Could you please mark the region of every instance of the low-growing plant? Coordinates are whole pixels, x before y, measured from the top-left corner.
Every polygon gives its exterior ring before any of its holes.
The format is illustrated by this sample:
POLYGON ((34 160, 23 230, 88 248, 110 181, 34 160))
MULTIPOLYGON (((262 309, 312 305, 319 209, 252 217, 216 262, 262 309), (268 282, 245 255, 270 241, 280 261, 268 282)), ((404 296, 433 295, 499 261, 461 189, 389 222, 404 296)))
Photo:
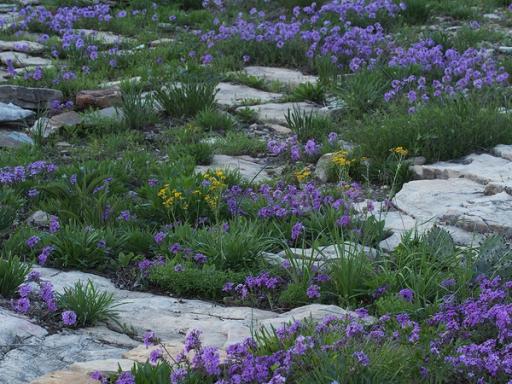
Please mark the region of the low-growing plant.
POLYGON ((216 88, 217 84, 213 82, 206 81, 204 82, 194 82, 174 83, 158 90, 155 95, 156 100, 165 111, 169 115, 176 118, 190 118, 195 116, 201 111, 205 109, 213 109, 215 105, 215 96, 217 92, 216 88))
POLYGON ((17 257, 8 254, 0 255, 0 296, 7 298, 13 297, 16 293, 19 286, 24 282, 26 277, 30 270, 30 266, 24 263, 17 257))
POLYGON ((92 326, 102 322, 116 321, 118 316, 118 311, 115 309, 120 306, 113 294, 105 291, 101 292, 97 290, 92 281, 88 280, 85 284, 80 280, 71 287, 65 287, 63 293, 58 295, 57 299, 60 307, 75 312, 77 317, 77 326, 81 327, 92 326))
POLYGON ((142 86, 135 82, 131 81, 126 81, 121 84, 121 114, 123 122, 128 129, 139 130, 143 129, 147 126, 156 123, 158 120, 158 116, 155 109, 153 98, 150 94, 144 95, 142 86))
POLYGON ((308 112, 294 107, 293 110, 289 110, 285 116, 286 122, 289 128, 297 134, 299 141, 305 142, 309 139, 312 139, 324 136, 333 131, 333 124, 329 117, 321 115, 312 111, 308 112))
POLYGON ((230 115, 225 112, 219 111, 215 109, 211 109, 207 108, 198 113, 195 120, 198 125, 204 129, 210 131, 229 131, 233 129, 235 125, 235 122, 230 115))
POLYGON ((290 99, 294 101, 309 101, 321 104, 325 101, 326 96, 325 93, 325 89, 323 84, 319 82, 315 83, 307 82, 308 83, 303 83, 293 89, 291 94, 290 99))

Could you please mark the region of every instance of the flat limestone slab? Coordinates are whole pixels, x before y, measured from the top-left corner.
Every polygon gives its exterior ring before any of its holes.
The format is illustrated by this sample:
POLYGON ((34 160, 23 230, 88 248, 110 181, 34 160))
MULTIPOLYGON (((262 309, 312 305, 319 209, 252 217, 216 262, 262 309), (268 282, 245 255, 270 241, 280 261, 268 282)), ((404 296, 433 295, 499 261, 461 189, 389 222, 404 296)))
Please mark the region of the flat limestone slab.
POLYGON ((196 172, 203 173, 209 170, 222 169, 227 169, 239 171, 242 177, 249 181, 261 182, 268 181, 272 176, 264 165, 256 163, 253 159, 248 156, 231 156, 218 154, 220 155, 215 155, 211 164, 207 166, 196 166, 196 172))
POLYGON ((45 50, 45 46, 39 43, 31 41, 26 40, 14 41, 6 41, 0 40, 0 51, 12 51, 29 53, 34 54, 40 53, 45 50))
POLYGON ((232 107, 233 106, 239 105, 245 100, 257 101, 263 103, 265 103, 276 100, 282 97, 282 94, 263 91, 243 85, 238 84, 221 82, 217 87, 216 102, 222 106, 232 107))
POLYGON ((0 62, 6 65, 10 62, 16 67, 39 66, 43 66, 42 67, 51 65, 52 61, 49 59, 41 57, 29 55, 23 52, 16 52, 9 51, 5 52, 0 52, 0 62))
POLYGON ((293 87, 306 83, 315 83, 319 80, 317 76, 305 75, 299 71, 285 68, 276 67, 254 66, 249 66, 244 68, 244 72, 249 75, 268 81, 277 81, 286 85, 293 87))
POLYGON ((283 125, 287 124, 285 116, 287 115, 288 111, 292 111, 296 109, 310 113, 326 114, 325 110, 314 104, 304 102, 288 103, 269 103, 245 107, 240 107, 236 110, 247 108, 255 112, 258 120, 264 123, 270 123, 283 125))

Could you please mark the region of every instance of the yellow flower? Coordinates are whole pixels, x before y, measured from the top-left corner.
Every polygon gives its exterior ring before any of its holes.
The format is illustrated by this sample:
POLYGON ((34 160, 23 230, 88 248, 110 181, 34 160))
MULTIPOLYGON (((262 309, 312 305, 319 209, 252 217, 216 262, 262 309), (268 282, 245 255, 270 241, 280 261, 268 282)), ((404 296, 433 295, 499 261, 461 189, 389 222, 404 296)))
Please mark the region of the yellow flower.
POLYGON ((347 159, 348 152, 346 151, 343 150, 336 152, 332 155, 331 162, 338 166, 343 167, 348 166, 351 164, 351 160, 347 159))
POLYGON ((407 156, 408 152, 409 151, 405 148, 401 146, 399 146, 391 149, 391 151, 403 157, 407 156))
POLYGON ((311 171, 307 168, 305 168, 300 171, 295 172, 294 174, 297 179, 299 182, 303 182, 305 180, 311 175, 311 171))

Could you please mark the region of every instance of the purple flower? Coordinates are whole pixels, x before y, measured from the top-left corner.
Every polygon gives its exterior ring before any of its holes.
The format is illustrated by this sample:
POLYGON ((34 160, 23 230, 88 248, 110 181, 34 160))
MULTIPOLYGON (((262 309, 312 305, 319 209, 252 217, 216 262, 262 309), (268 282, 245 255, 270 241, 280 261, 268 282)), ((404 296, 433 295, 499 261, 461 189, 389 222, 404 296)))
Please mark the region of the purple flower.
POLYGON ((170 380, 171 384, 181 384, 188 374, 186 369, 182 368, 177 368, 173 370, 170 376, 170 380))
POLYGON ((414 297, 414 291, 413 291, 410 289, 406 288, 399 291, 399 296, 403 299, 408 302, 412 302, 414 297))
POLYGON ((30 248, 32 248, 39 243, 40 239, 39 237, 34 235, 35 236, 31 236, 28 240, 27 238, 26 245, 30 248))
POLYGON ((319 298, 320 296, 320 288, 318 285, 312 284, 307 289, 306 293, 308 297, 308 298, 312 299, 319 298))
POLYGON ((116 384, 135 384, 135 379, 131 373, 129 372, 124 372, 120 374, 115 383, 116 384))
POLYGON ((313 156, 317 154, 319 150, 319 144, 318 146, 314 139, 309 139, 311 140, 308 140, 304 147, 304 149, 305 153, 309 156, 313 156))
POLYGON ((51 215, 50 218, 49 227, 49 231, 50 233, 54 233, 58 232, 60 228, 60 224, 57 216, 51 215))
POLYGON ((150 353, 149 361, 151 365, 157 365, 158 361, 163 358, 163 353, 162 349, 158 348, 153 350, 150 353))
POLYGON ((157 244, 161 244, 165 238, 166 237, 166 233, 164 232, 158 232, 158 233, 154 235, 154 240, 157 244))
POLYGON ((360 365, 364 367, 368 366, 370 362, 368 357, 363 351, 353 352, 353 356, 360 365))
POLYGON ((337 219, 336 224, 341 227, 346 227, 350 225, 351 219, 349 215, 348 214, 344 214, 344 215, 337 219))
POLYGON ((331 146, 332 145, 336 144, 338 137, 337 133, 335 132, 330 132, 328 135, 328 142, 331 146))
POLYGON ((76 324, 77 320, 77 316, 75 312, 70 310, 62 312, 62 318, 64 325, 68 326, 72 326, 76 324))
POLYGON ((14 308, 14 310, 21 313, 26 313, 29 311, 30 307, 30 300, 27 298, 29 297, 23 297, 15 301, 14 308))
POLYGON ((207 262, 207 258, 204 254, 200 253, 196 253, 193 258, 194 260, 197 264, 202 265, 206 263, 207 262))
POLYGON ((41 252, 38 256, 37 258, 40 265, 44 265, 47 261, 48 258, 54 250, 53 246, 49 245, 44 247, 43 248, 41 252))
POLYGON ((174 271, 178 273, 181 272, 185 271, 184 270, 184 267, 180 264, 178 264, 174 266, 174 271))
POLYGON ((25 298, 29 296, 32 291, 32 287, 28 284, 23 284, 18 287, 18 292, 20 296, 20 297, 25 298))
POLYGON ((154 345, 155 341, 157 340, 156 335, 154 331, 149 330, 145 332, 143 336, 143 341, 146 348, 150 346, 154 345))
POLYGON ((193 329, 187 333, 184 344, 184 352, 187 353, 193 350, 199 350, 201 347, 200 337, 201 335, 201 331, 196 329, 193 329))
POLYGON ((296 222, 293 226, 291 232, 291 239, 294 241, 296 241, 300 236, 303 232, 305 228, 304 225, 300 222, 296 222))

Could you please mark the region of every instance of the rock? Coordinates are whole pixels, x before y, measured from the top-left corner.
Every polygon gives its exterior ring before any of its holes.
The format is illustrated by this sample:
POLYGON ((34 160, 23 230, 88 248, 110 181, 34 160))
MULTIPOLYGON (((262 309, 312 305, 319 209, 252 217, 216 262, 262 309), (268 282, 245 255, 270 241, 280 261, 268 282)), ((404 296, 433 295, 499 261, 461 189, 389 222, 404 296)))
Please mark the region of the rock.
POLYGON ((17 132, 8 130, 0 130, 0 148, 19 148, 25 145, 33 145, 34 143, 32 139, 26 134, 21 132, 17 132))
POLYGON ((142 78, 140 76, 136 76, 128 79, 106 82, 100 84, 99 87, 103 89, 108 88, 115 88, 120 89, 122 83, 124 82, 128 82, 136 84, 141 82, 142 78))
POLYGON ((170 23, 161 22, 157 24, 157 26, 158 28, 164 31, 174 31, 175 27, 175 25, 170 23))
POLYGON ((12 51, 29 53, 34 54, 40 53, 45 50, 45 46, 39 43, 26 40, 16 41, 4 41, 0 40, 0 51, 12 51))
POLYGON ((317 267, 322 268, 328 263, 336 260, 343 256, 347 255, 360 257, 363 254, 372 259, 376 258, 379 254, 379 250, 348 241, 338 245, 332 245, 315 248, 291 248, 282 251, 276 254, 268 253, 263 253, 262 255, 267 262, 274 265, 281 265, 286 260, 291 260, 293 257, 293 263, 301 265, 308 265, 312 263, 317 267))
POLYGON ((512 54, 512 47, 505 46, 501 46, 497 48, 497 49, 499 53, 508 54, 512 54))
POLYGON ((485 13, 487 14, 483 14, 483 16, 485 19, 497 21, 502 19, 503 18, 499 15, 495 13, 485 13))
POLYGON ((130 371, 134 364, 134 361, 126 359, 108 359, 104 360, 95 360, 83 362, 73 363, 67 368, 72 371, 83 373, 88 376, 92 373, 96 371, 101 372, 105 374, 109 374, 116 373, 119 367, 124 371, 130 371))
MULTIPOLYGON (((25 340, 23 344, 9 351, 0 362, 0 368, 2 383, 17 384, 25 384, 43 375, 56 370, 61 370, 73 363, 92 360, 118 358, 129 349, 116 345, 104 344, 79 330, 77 331, 66 331, 41 338, 32 337, 25 340)), ((59 383, 59 381, 36 381, 36 383, 59 383)), ((76 383, 81 381, 67 381, 76 383)), ((48 376, 45 380, 49 380, 48 376)))
POLYGON ((27 224, 37 227, 41 227, 48 226, 50 221, 50 215, 42 210, 39 210, 35 212, 26 220, 27 224))
POLYGON ((466 231, 483 233, 498 232, 508 237, 512 236, 512 217, 510 213, 512 209, 512 196, 504 192, 489 196, 485 196, 485 187, 478 183, 464 178, 453 178, 446 180, 439 179, 414 181, 404 184, 402 189, 395 197, 395 205, 401 210, 417 219, 427 222, 431 220, 435 222, 440 221, 466 230, 466 231))
POLYGON ((271 128, 275 133, 283 135, 289 135, 293 133, 293 131, 289 128, 282 125, 276 124, 267 124, 264 126, 271 128))
POLYGON ((123 113, 121 109, 114 107, 108 107, 103 109, 102 109, 95 112, 99 117, 103 118, 107 118, 120 121, 123 119, 123 113))
POLYGON ((93 90, 84 90, 77 93, 76 98, 76 104, 78 108, 83 109, 87 107, 95 107, 104 108, 113 106, 121 102, 121 93, 118 89, 112 88, 111 89, 93 90))
POLYGON ((94 384, 98 384, 98 381, 92 379, 87 375, 82 372, 71 371, 65 370, 60 370, 49 373, 34 380, 29 383, 32 384, 94 384))
POLYGON ((149 41, 149 46, 152 47, 156 47, 162 45, 169 45, 175 43, 175 39, 169 38, 159 38, 161 39, 154 40, 150 42, 149 41))
POLYGON ((51 102, 55 100, 62 101, 63 95, 61 91, 47 88, 36 88, 13 85, 0 85, 0 102, 12 103, 20 107, 35 110, 40 110, 49 109, 51 106, 51 102))
POLYGON ((10 62, 16 67, 39 66, 43 67, 48 66, 52 64, 52 60, 45 58, 36 56, 32 56, 22 52, 16 52, 8 51, 6 52, 0 52, 0 60, 4 65, 8 65, 10 62))
POLYGON ((298 109, 307 113, 316 113, 323 114, 327 113, 316 105, 304 102, 299 102, 297 103, 269 103, 246 107, 241 107, 237 108, 238 111, 247 108, 255 112, 259 121, 266 123, 272 123, 286 125, 287 123, 285 116, 287 115, 288 111, 293 111, 294 109, 298 109))
POLYGON ((493 149, 493 153, 497 156, 512 161, 512 145, 498 145, 493 149))
POLYGON ((274 67, 253 66, 245 67, 244 72, 249 75, 268 81, 276 81, 287 85, 293 87, 306 83, 315 83, 318 81, 318 77, 316 76, 305 75, 298 71, 284 68, 274 67))
POLYGON ((26 317, 15 313, 1 307, 0 308, 0 322, 2 325, 0 328, 0 358, 25 340, 31 337, 41 338, 47 335, 48 333, 45 329, 33 323, 26 317))
MULTIPOLYGON (((145 347, 144 345, 140 345, 135 348, 123 354, 123 358, 135 361, 141 363, 145 363, 149 359, 149 355, 153 349, 159 348, 157 347, 145 347)), ((177 355, 183 351, 184 345, 182 342, 166 342, 164 344, 165 348, 169 353, 172 357, 176 357, 177 355)), ((164 359, 169 360, 167 354, 164 354, 164 359)))
POLYGON ((180 300, 165 296, 159 296, 148 293, 127 291, 118 289, 106 278, 81 272, 62 272, 54 269, 35 267, 34 270, 39 271, 43 279, 51 281, 54 286, 56 292, 63 292, 64 287, 72 286, 78 281, 84 282, 91 280, 98 290, 111 292, 122 304, 119 308, 119 321, 109 323, 109 328, 122 331, 120 324, 133 330, 140 338, 147 329, 153 330, 164 342, 181 342, 185 333, 191 329, 196 328, 204 331, 203 339, 205 344, 220 347, 224 347, 233 340, 232 334, 234 329, 240 330, 246 338, 251 335, 251 326, 253 322, 275 316, 273 312, 244 307, 227 307, 197 300, 180 300))
POLYGON ((503 158, 494 156, 487 154, 472 154, 457 162, 440 162, 429 165, 417 166, 413 166, 412 169, 416 176, 423 179, 431 179, 466 178, 482 184, 487 184, 490 182, 504 182, 512 180, 512 162, 503 158))
POLYGON ((82 118, 77 112, 73 111, 69 111, 54 116, 50 119, 52 123, 61 126, 75 126, 81 124, 82 120, 82 118))
POLYGON ((35 115, 34 112, 20 107, 11 103, 7 104, 0 101, 0 123, 8 123, 19 122, 29 118, 35 115))
POLYGON ((196 173, 203 173, 209 170, 222 169, 227 169, 239 171, 241 176, 248 181, 261 182, 267 181, 272 178, 270 171, 271 169, 263 165, 259 164, 252 158, 248 156, 229 156, 220 154, 218 155, 214 155, 212 163, 207 166, 196 166, 196 173))
MULTIPOLYGON (((268 330, 277 329, 285 325, 293 323, 295 321, 300 321, 310 319, 317 321, 321 320, 327 316, 334 316, 342 318, 360 318, 355 312, 349 311, 334 305, 311 304, 309 305, 297 308, 271 319, 267 319, 259 322, 259 326, 268 330)), ((375 321, 371 316, 361 320, 369 324, 375 321)))
POLYGON ((267 92, 249 87, 244 85, 220 82, 217 87, 216 102, 222 106, 230 107, 240 105, 245 100, 247 100, 266 103, 281 98, 283 94, 267 92))
POLYGON ((329 171, 331 164, 333 153, 327 153, 323 155, 322 155, 316 164, 314 174, 316 178, 325 183, 328 181, 329 171))
POLYGON ((17 7, 17 5, 16 4, 8 3, 3 3, 5 4, 0 4, 0 13, 8 13, 6 12, 16 11, 17 7))
POLYGON ((112 45, 120 43, 132 42, 134 40, 129 38, 109 32, 99 31, 88 29, 75 29, 74 32, 88 38, 91 38, 100 42, 107 45, 112 45))

